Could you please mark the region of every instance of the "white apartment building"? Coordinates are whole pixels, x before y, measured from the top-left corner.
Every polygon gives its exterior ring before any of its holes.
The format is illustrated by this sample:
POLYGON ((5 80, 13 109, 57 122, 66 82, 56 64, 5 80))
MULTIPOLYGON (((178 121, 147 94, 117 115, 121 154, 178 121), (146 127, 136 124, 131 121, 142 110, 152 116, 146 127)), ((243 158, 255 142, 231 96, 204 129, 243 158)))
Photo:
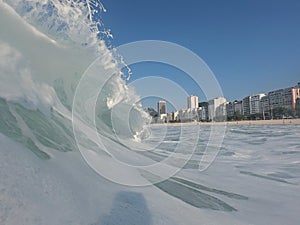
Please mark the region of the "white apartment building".
POLYGON ((267 94, 266 96, 262 97, 261 100, 261 107, 263 118, 264 119, 270 119, 271 117, 270 111, 269 98, 267 94))
POLYGON ((190 109, 184 109, 179 111, 179 117, 182 122, 184 122, 196 120, 198 119, 198 116, 197 109, 192 109, 188 108, 190 109))
POLYGON ((158 113, 159 115, 166 114, 167 113, 166 102, 167 101, 161 100, 157 103, 157 107, 158 113))
POLYGON ((234 114, 234 103, 232 102, 227 102, 226 105, 226 110, 227 116, 233 116, 234 114))
POLYGON ((260 94, 251 95, 250 104, 250 113, 251 115, 255 114, 259 114, 263 112, 262 111, 261 99, 265 96, 267 95, 262 93, 260 94))
POLYGON ((262 93, 260 94, 256 94, 243 98, 242 103, 243 111, 243 115, 249 116, 248 115, 258 114, 262 113, 261 101, 262 97, 266 96, 267 95, 262 93))
POLYGON ((187 108, 190 109, 197 109, 198 107, 199 102, 198 101, 198 96, 189 96, 187 99, 187 108))
POLYGON ((227 116, 231 117, 235 115, 235 114, 240 115, 244 114, 243 113, 243 108, 242 101, 237 101, 237 100, 233 102, 227 102, 226 104, 226 108, 227 116))
POLYGON ((242 101, 235 101, 233 102, 234 106, 234 112, 240 115, 244 114, 243 113, 243 108, 242 101))
POLYGON ((167 116, 167 120, 170 121, 179 121, 180 120, 179 115, 179 111, 175 111, 175 112, 168 113, 167 116))
POLYGON ((227 118, 226 106, 226 102, 220 105, 216 108, 216 115, 215 120, 218 121, 225 121, 227 118))
POLYGON ((199 107, 197 111, 198 113, 198 121, 203 120, 201 121, 206 121, 208 116, 207 113, 207 111, 205 107, 199 107))
POLYGON ((281 107, 292 110, 293 111, 295 110, 296 100, 296 99, 300 97, 300 87, 296 86, 297 87, 293 87, 272 91, 268 93, 269 99, 270 110, 281 107))
POLYGON ((209 119, 213 121, 217 118, 226 116, 226 102, 227 102, 225 98, 223 97, 219 97, 208 101, 208 105, 209 119))
POLYGON ((246 96, 248 97, 243 98, 242 103, 243 111, 243 115, 248 116, 246 115, 250 115, 251 106, 250 101, 251 103, 251 96, 246 96))

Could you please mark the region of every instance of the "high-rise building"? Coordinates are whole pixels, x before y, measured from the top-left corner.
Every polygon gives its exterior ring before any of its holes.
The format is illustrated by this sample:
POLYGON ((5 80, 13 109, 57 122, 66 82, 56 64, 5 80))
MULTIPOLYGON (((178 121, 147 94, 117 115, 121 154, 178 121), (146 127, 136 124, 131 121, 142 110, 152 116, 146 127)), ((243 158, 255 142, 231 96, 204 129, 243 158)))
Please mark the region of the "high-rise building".
POLYGON ((226 104, 226 100, 225 102, 219 105, 216 109, 216 115, 214 119, 216 121, 226 121, 227 119, 226 104))
POLYGON ((243 98, 242 102, 243 108, 243 115, 247 116, 250 115, 250 111, 251 103, 250 105, 251 100, 251 96, 246 96, 248 97, 243 98))
POLYGON ((239 115, 243 115, 243 108, 242 101, 237 101, 237 100, 233 102, 234 108, 234 113, 238 114, 239 115))
POLYGON ((266 94, 253 94, 255 95, 248 96, 244 98, 243 98, 242 102, 243 108, 243 115, 247 116, 251 115, 258 114, 262 113, 261 101, 262 97, 266 96, 266 94))
POLYGON ((300 97, 296 99, 295 110, 295 115, 299 117, 297 118, 300 118, 300 97))
POLYGON ((167 101, 161 100, 157 103, 158 114, 160 115, 165 114, 167 113, 166 102, 167 101))
POLYGON ((296 99, 300 97, 300 87, 296 86, 297 87, 293 87, 272 91, 268 93, 269 99, 270 109, 272 110, 276 108, 285 108, 293 111, 295 110, 296 100, 296 99))
POLYGON ((187 108, 190 109, 197 109, 198 107, 198 96, 189 96, 187 99, 187 108))
POLYGON ((179 121, 179 112, 177 111, 173 112, 172 113, 172 120, 175 121, 179 121))
POLYGON ((226 104, 226 108, 227 116, 231 117, 232 116, 234 115, 234 103, 232 102, 227 102, 226 104))
POLYGON ((296 99, 296 103, 295 107, 296 109, 300 109, 300 97, 296 99))
POLYGON ((265 97, 264 95, 261 99, 261 107, 263 119, 271 119, 270 108, 269 101, 269 97, 267 94, 265 97))
POLYGON ((256 95, 251 95, 250 104, 250 113, 251 115, 256 114, 261 114, 262 112, 261 101, 262 97, 266 96, 266 94, 254 94, 256 95))
POLYGON ((300 83, 298 83, 298 85, 296 87, 292 88, 292 111, 294 111, 295 110, 297 105, 297 101, 300 97, 300 83))
POLYGON ((236 100, 233 102, 227 102, 226 105, 226 109, 227 117, 232 117, 236 116, 235 117, 239 115, 243 115, 243 108, 242 101, 238 101, 236 100))
POLYGON ((208 102, 201 102, 198 104, 199 108, 202 108, 202 117, 200 117, 202 121, 203 120, 205 121, 209 119, 208 104, 208 102))
POLYGON ((226 102, 227 102, 225 98, 223 97, 220 97, 213 99, 208 102, 209 119, 213 121, 214 121, 221 119, 221 121, 223 117, 226 117, 226 102))
POLYGON ((198 121, 206 121, 207 119, 207 115, 206 108, 202 107, 200 107, 197 109, 198 117, 198 121))

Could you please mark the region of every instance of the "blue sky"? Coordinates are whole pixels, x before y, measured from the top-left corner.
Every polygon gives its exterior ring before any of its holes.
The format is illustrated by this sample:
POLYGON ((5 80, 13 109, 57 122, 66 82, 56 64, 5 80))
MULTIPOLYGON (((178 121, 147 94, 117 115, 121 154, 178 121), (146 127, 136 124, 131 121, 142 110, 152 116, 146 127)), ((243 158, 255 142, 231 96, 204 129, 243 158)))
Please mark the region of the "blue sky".
MULTIPOLYGON (((216 76, 223 90, 224 96, 229 100, 240 99, 247 95, 295 85, 300 79, 300 1, 294 0, 281 1, 277 0, 237 0, 217 1, 187 0, 183 1, 175 0, 128 0, 124 1, 116 0, 102 0, 108 12, 102 16, 106 27, 111 29, 114 36, 112 43, 114 47, 128 42, 151 39, 168 41, 176 43, 188 48, 200 56, 208 65, 216 76)), ((142 76, 148 76, 156 73, 177 74, 179 78, 180 71, 158 65, 132 65, 133 73, 132 79, 137 79, 142 76)), ((178 78, 189 94, 201 95, 201 91, 190 81, 182 81, 178 78)))

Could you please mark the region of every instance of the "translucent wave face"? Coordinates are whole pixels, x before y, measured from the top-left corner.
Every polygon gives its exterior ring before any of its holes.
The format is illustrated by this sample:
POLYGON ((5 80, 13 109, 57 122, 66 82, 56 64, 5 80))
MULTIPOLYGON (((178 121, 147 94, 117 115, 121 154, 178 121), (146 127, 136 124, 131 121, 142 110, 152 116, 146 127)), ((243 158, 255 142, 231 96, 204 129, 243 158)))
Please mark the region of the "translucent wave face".
MULTIPOLYGON (((121 58, 117 57, 114 51, 109 49, 101 37, 110 38, 109 31, 105 30, 100 17, 101 12, 106 11, 99 1, 42 0, 44 1, 30 0, 5 0, 0 2, 0 24, 3 29, 0 35, 1 55, 2 63, 0 67, 2 82, 0 97, 20 103, 31 109, 38 109, 45 113, 53 109, 71 119, 71 110, 75 91, 81 76, 95 58, 101 56, 100 69, 94 73, 102 77, 101 71, 111 70, 114 75, 106 87, 104 94, 105 101, 100 101, 100 108, 110 110, 121 102, 125 105, 134 104, 137 98, 132 88, 127 87, 125 81, 121 78, 123 74, 119 68, 125 66, 121 58)), ((143 120, 138 121, 134 120, 134 131, 131 135, 132 138, 141 132, 143 120)), ((139 105, 135 105, 135 111, 142 119, 144 113, 139 105)), ((110 126, 110 118, 105 118, 109 121, 99 122, 104 126, 110 126)), ((118 110, 114 111, 118 114, 118 110)))

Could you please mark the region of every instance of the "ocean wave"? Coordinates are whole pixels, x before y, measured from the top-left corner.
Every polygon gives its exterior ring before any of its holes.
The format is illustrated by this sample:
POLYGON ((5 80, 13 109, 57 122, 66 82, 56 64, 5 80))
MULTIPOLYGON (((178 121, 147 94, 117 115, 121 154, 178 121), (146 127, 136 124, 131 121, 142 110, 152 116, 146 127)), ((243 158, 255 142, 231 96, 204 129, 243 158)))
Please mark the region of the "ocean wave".
MULTIPOLYGON (((98 59, 99 70, 95 72, 99 78, 97 82, 106 82, 97 96, 89 96, 84 101, 85 106, 80 110, 82 118, 86 118, 92 109, 86 107, 91 98, 98 98, 96 106, 96 125, 99 136, 109 137, 113 141, 121 145, 119 138, 138 140, 143 137, 143 127, 148 119, 140 104, 136 104, 138 97, 133 89, 127 86, 121 69, 126 66, 112 48, 106 45, 105 40, 113 37, 101 22, 101 13, 107 11, 99 1, 21 0, 0 0, 1 19, 4 30, 0 35, 0 71, 1 77, 0 94, 2 105, 2 111, 9 115, 10 123, 6 121, 1 124, 3 133, 17 133, 9 136, 25 144, 28 139, 33 140, 35 146, 42 152, 51 156, 51 149, 63 151, 77 150, 72 127, 72 107, 76 91, 82 76, 92 62, 98 59), (133 118, 129 122, 122 114, 130 109, 133 118), (101 78, 102 73, 111 73, 111 77, 108 82, 101 78), (17 124, 6 132, 4 128, 13 123, 17 124), (23 38, 19 38, 15 33, 22 32, 23 38), (16 118, 19 118, 19 123, 15 123, 16 118), (128 122, 129 126, 131 132, 128 132, 128 122)), ((87 142, 97 145, 94 140, 87 138, 87 142)))

